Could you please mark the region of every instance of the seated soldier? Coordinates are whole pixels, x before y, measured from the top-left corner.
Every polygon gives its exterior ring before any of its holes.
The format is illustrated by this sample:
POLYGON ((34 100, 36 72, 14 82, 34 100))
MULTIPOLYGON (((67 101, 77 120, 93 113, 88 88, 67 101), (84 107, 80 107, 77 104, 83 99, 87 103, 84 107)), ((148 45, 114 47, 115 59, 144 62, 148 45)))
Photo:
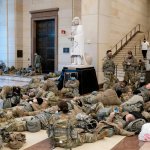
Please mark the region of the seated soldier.
POLYGON ((129 92, 128 91, 127 83, 124 79, 124 81, 120 81, 113 86, 113 90, 117 91, 118 90, 119 90, 123 93, 129 92))
POLYGON ((64 86, 61 91, 62 94, 67 97, 72 97, 70 98, 77 96, 79 96, 79 79, 78 81, 75 73, 71 73, 71 76, 68 80, 64 85, 64 86))

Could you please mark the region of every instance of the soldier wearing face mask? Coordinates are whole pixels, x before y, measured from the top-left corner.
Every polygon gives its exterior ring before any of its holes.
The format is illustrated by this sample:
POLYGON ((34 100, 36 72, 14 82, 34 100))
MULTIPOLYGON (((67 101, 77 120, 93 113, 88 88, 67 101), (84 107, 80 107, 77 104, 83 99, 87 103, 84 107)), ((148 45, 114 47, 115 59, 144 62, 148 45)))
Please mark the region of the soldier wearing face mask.
POLYGON ((135 57, 133 56, 131 51, 128 51, 128 55, 123 62, 123 68, 125 73, 124 80, 128 82, 129 83, 130 81, 131 86, 134 85, 135 81, 135 74, 137 65, 137 61, 135 57))

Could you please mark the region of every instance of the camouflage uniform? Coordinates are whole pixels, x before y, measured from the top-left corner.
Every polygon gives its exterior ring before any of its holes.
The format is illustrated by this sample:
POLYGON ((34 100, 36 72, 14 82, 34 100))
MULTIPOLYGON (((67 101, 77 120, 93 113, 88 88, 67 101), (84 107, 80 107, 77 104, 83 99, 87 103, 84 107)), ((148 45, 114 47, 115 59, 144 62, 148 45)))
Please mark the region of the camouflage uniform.
POLYGON ((42 69, 41 60, 41 56, 39 55, 35 55, 34 66, 35 70, 39 73, 42 73, 42 69))
POLYGON ((140 86, 140 83, 144 83, 145 81, 145 72, 146 70, 145 63, 141 61, 141 62, 138 63, 136 70, 136 83, 135 84, 136 88, 140 86))
POLYGON ((62 88, 61 92, 64 96, 68 97, 72 97, 79 96, 79 81, 76 79, 72 80, 68 80, 65 84, 66 85, 62 88))
POLYGON ((132 86, 133 84, 134 86, 135 80, 135 73, 137 65, 137 61, 133 56, 130 58, 126 57, 123 63, 123 68, 125 72, 124 80, 128 82, 129 84, 129 79, 132 86))
POLYGON ((107 56, 104 60, 103 67, 103 69, 105 80, 103 87, 104 90, 111 88, 115 82, 116 81, 114 81, 116 77, 114 76, 115 70, 115 65, 112 59, 108 57, 107 56))
POLYGON ((79 146, 83 144, 84 143, 91 143, 103 138, 107 135, 104 134, 104 132, 98 133, 99 132, 91 133, 85 133, 84 130, 83 130, 79 128, 75 128, 77 122, 75 116, 72 115, 72 113, 64 114, 60 113, 58 114, 54 114, 50 120, 49 119, 49 124, 50 124, 49 128, 47 131, 48 135, 50 139, 50 140, 54 140, 52 141, 55 147, 56 146, 57 146, 65 148, 71 148, 79 146))

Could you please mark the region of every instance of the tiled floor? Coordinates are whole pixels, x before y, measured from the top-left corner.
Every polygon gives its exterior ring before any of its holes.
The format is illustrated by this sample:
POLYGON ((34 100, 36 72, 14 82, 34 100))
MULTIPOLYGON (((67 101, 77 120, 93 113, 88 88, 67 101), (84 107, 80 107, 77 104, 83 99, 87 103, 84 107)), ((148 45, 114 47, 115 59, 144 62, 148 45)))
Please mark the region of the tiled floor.
MULTIPOLYGON (((150 142, 145 142, 139 141, 137 136, 127 137, 116 135, 110 138, 105 137, 103 140, 100 140, 94 143, 89 143, 83 144, 83 145, 76 148, 72 148, 75 150, 150 150, 150 142)), ((19 150, 50 150, 51 144, 50 146, 50 142, 48 138, 45 130, 41 130, 40 132, 35 133, 25 132, 27 140, 23 147, 19 150)), ((65 150, 62 148, 58 148, 58 147, 54 149, 57 150, 65 150)), ((10 150, 10 149, 5 147, 3 150, 10 150)))
MULTIPOLYGON (((137 137, 137 136, 130 137, 118 136, 117 135, 110 138, 105 138, 102 140, 92 143, 85 144, 79 147, 73 149, 76 150, 150 150, 150 142, 140 142, 137 137)), ((24 132, 26 135, 26 142, 22 148, 19 150, 50 150, 50 143, 45 130, 41 130, 41 131, 36 133, 24 132)), ((31 78, 29 79, 30 78, 25 79, 21 78, 0 77, 0 86, 8 85, 13 86, 13 85, 18 86, 22 86, 28 84, 31 78)), ((9 148, 5 147, 4 146, 3 150, 10 150, 9 148)), ((54 148, 57 150, 62 150, 62 148, 54 148)))
POLYGON ((28 78, 13 76, 9 76, 5 75, 7 76, 0 76, 0 87, 7 86, 5 85, 10 86, 22 86, 26 85, 30 82, 32 78, 28 78))

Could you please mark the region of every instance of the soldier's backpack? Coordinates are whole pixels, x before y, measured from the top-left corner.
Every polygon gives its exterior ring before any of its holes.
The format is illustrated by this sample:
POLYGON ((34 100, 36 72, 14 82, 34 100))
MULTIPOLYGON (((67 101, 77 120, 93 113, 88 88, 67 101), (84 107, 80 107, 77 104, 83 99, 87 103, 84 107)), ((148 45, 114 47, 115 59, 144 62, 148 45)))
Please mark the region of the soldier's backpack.
POLYGON ((22 118, 16 118, 14 121, 14 131, 20 132, 27 131, 26 121, 21 119, 22 118))
POLYGON ((87 131, 87 132, 91 132, 91 133, 96 129, 97 125, 97 121, 96 120, 91 118, 87 115, 85 114, 80 113, 76 115, 76 119, 78 120, 77 127, 80 128, 81 128, 87 131))
POLYGON ((23 101, 19 103, 21 104, 19 105, 24 106, 25 111, 31 112, 32 110, 33 112, 33 109, 30 103, 26 102, 27 101, 23 101))
POLYGON ((138 95, 135 95, 133 96, 126 102, 121 105, 123 109, 123 111, 133 112, 134 111, 141 112, 142 108, 143 110, 144 104, 143 97, 138 95))
POLYGON ((106 107, 101 109, 97 112, 96 117, 97 115, 97 120, 100 121, 105 119, 105 117, 108 117, 111 111, 111 108, 109 108, 111 107, 107 108, 106 107))
POLYGON ((4 108, 3 107, 3 101, 4 100, 0 99, 0 109, 4 108))
POLYGON ((26 134, 18 133, 11 133, 10 135, 10 139, 7 144, 8 147, 12 149, 20 149, 22 147, 26 140, 25 135, 26 134))
POLYGON ((2 149, 3 145, 2 136, 0 134, 0 150, 2 149))
POLYGON ((41 113, 36 115, 35 117, 39 119, 41 123, 41 128, 43 129, 47 129, 48 125, 48 122, 51 116, 51 114, 47 112, 41 112, 41 113))
POLYGON ((58 118, 60 119, 56 119, 53 124, 49 124, 47 131, 48 136, 53 144, 54 147, 58 146, 59 147, 67 148, 76 147, 78 144, 75 142, 78 136, 77 132, 74 129, 74 128, 69 119, 65 118, 58 118))
POLYGON ((9 96, 8 94, 5 100, 4 98, 3 105, 3 109, 9 108, 13 107, 12 106, 11 100, 12 96, 10 93, 9 96))
POLYGON ((37 132, 41 130, 41 123, 39 119, 35 117, 32 118, 28 120, 27 121, 26 126, 27 124, 27 130, 30 132, 37 132))
POLYGON ((137 119, 133 121, 128 124, 126 128, 127 131, 134 132, 137 134, 140 132, 142 127, 146 122, 144 119, 137 119))

